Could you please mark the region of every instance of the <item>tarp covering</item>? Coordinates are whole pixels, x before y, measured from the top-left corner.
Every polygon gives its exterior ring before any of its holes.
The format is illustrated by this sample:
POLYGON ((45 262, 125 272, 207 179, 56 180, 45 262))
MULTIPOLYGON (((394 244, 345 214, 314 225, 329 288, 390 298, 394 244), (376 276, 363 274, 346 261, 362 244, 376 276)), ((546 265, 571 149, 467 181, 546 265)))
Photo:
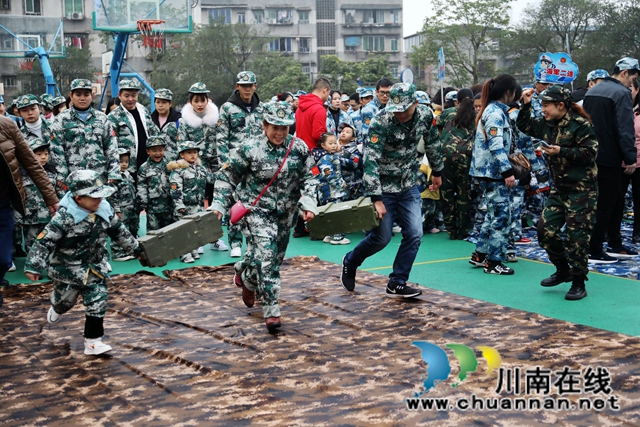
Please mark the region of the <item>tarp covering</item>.
MULTIPOLYGON (((274 426, 471 425, 640 425, 640 339, 565 322, 425 288, 422 297, 410 302, 385 298, 386 277, 358 271, 356 292, 348 293, 339 284, 340 266, 313 258, 299 257, 285 260, 282 271, 282 331, 276 335, 268 335, 259 305, 249 310, 241 301, 240 291, 232 284, 233 266, 201 267, 166 272, 169 280, 146 274, 116 276, 110 286, 109 309, 105 322, 105 341, 114 347, 109 356, 84 356, 82 336, 84 312, 81 302, 52 326, 46 323, 50 285, 15 286, 5 291, 5 305, 0 310, 0 424, 12 426, 192 426, 247 425, 274 426), (427 341, 445 349, 448 343, 459 343, 475 350, 479 367, 462 381, 458 380, 459 366, 451 350, 447 350, 451 366, 450 378, 420 397, 471 398, 472 393, 481 398, 515 397, 505 392, 496 395, 498 372, 487 375, 487 363, 476 348, 489 345, 500 353, 504 369, 548 368, 555 372, 566 366, 578 370, 601 367, 609 369, 611 394, 617 397, 622 410, 544 411, 438 411, 408 410, 405 400, 421 392, 427 368, 419 349, 411 344, 415 340, 427 341)), ((596 395, 584 393, 567 397, 573 402, 596 395)))

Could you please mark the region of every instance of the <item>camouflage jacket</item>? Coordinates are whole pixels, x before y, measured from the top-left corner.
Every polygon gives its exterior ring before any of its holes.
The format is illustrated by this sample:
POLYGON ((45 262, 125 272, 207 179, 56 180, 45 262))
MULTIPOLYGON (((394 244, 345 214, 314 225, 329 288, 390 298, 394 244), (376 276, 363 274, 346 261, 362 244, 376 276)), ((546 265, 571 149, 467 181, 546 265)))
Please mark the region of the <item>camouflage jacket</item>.
POLYGON ((145 209, 148 213, 165 213, 172 212, 173 208, 170 190, 169 173, 167 167, 168 163, 166 158, 161 161, 156 163, 150 159, 141 166, 138 172, 138 203, 141 209, 145 209))
MULTIPOLYGON (((19 216, 19 224, 24 225, 47 224, 51 219, 51 215, 40 192, 32 179, 21 166, 20 173, 23 187, 26 195, 25 212, 25 216, 19 216)), ((54 189, 59 199, 63 198, 64 194, 56 185, 56 176, 55 169, 48 163, 44 168, 54 189)))
POLYGON ((66 176, 64 173, 64 166, 58 164, 62 157, 63 151, 58 141, 55 141, 52 137, 52 127, 55 121, 49 121, 42 116, 41 117, 42 122, 41 127, 42 138, 28 129, 24 120, 22 121, 22 125, 20 126, 20 130, 27 142, 37 138, 41 139, 50 143, 49 152, 50 150, 50 159, 49 163, 55 170, 57 180, 63 181, 66 176))
POLYGON ((115 213, 122 213, 122 209, 126 207, 135 209, 136 205, 136 190, 135 183, 131 174, 127 171, 123 172, 120 172, 120 177, 113 185, 117 190, 113 195, 109 197, 109 201, 115 213))
POLYGON ((120 165, 117 150, 117 141, 111 124, 104 113, 92 109, 84 122, 72 107, 59 114, 53 124, 52 129, 52 141, 61 148, 61 155, 51 151, 51 161, 61 173, 64 179, 73 171, 83 169, 96 171, 105 182, 109 179, 120 179, 120 165))
POLYGON ((536 119, 532 117, 530 104, 524 104, 517 120, 517 125, 520 130, 528 135, 542 139, 552 145, 560 145, 560 155, 547 156, 549 167, 553 180, 554 187, 560 191, 578 191, 582 192, 595 190, 597 181, 597 174, 596 157, 598 149, 598 142, 591 124, 584 118, 570 111, 558 122, 553 122, 542 119, 536 119))
POLYGON ((186 215, 204 211, 205 188, 207 183, 213 183, 213 174, 209 172, 201 165, 199 161, 192 165, 182 159, 170 162, 167 167, 171 171, 170 176, 170 192, 174 207, 174 213, 178 216, 186 215), (178 211, 182 209, 186 209, 183 214, 178 211))
POLYGON ((235 149, 249 139, 259 136, 264 132, 263 127, 263 108, 256 94, 254 94, 251 111, 247 110, 241 98, 236 90, 225 104, 221 106, 217 125, 216 138, 217 154, 221 165, 229 160, 229 154, 231 150, 235 149))
POLYGON ((20 130, 24 137, 28 141, 37 138, 39 138, 45 141, 49 141, 51 138, 51 127, 52 123, 50 122, 41 115, 41 129, 42 135, 41 137, 31 131, 26 125, 26 121, 25 120, 20 128, 20 130))
POLYGON ((531 136, 524 133, 519 129, 516 124, 518 116, 520 115, 520 108, 509 108, 508 114, 513 132, 514 138, 514 144, 512 147, 511 152, 517 151, 521 152, 526 156, 530 163, 533 171, 538 171, 541 167, 541 163, 540 158, 536 155, 531 136))
POLYGON ((351 110, 349 114, 349 116, 352 122, 356 129, 358 134, 357 133, 358 140, 361 140, 362 130, 362 126, 361 111, 360 109, 356 111, 351 110))
MULTIPOLYGON (((130 152, 129 166, 128 171, 131 173, 136 173, 138 140, 137 139, 137 130, 134 118, 121 104, 115 109, 109 113, 108 118, 112 125, 117 139, 117 146, 120 148, 128 148, 130 152)), ((147 134, 147 136, 153 136, 160 135, 161 132, 152 120, 150 114, 147 109, 140 104, 137 104, 136 107, 139 113, 147 134)))
POLYGON ((373 100, 360 109, 361 130, 361 141, 366 141, 369 133, 369 129, 372 121, 375 115, 384 107, 379 101, 377 97, 374 97, 373 100))
POLYGON ((398 193, 406 191, 415 186, 417 182, 417 176, 422 158, 418 153, 417 149, 420 138, 424 138, 426 154, 435 176, 439 176, 443 168, 443 164, 440 141, 431 110, 423 105, 417 105, 413 117, 406 123, 399 122, 394 114, 383 110, 378 113, 371 122, 369 135, 364 145, 364 194, 371 196, 380 196, 384 193, 398 193))
POLYGON ((532 117, 536 119, 543 119, 544 117, 543 113, 542 112, 542 103, 540 99, 540 95, 534 92, 534 94, 531 101, 531 109, 530 109, 532 117))
POLYGON ((317 177, 319 182, 317 190, 317 195, 320 206, 332 200, 339 200, 344 199, 347 195, 347 185, 342 174, 342 167, 343 157, 340 152, 330 153, 320 147, 312 149, 312 153, 317 166, 319 173, 317 177))
POLYGON ((343 146, 342 151, 341 162, 342 176, 349 188, 356 190, 362 185, 362 154, 359 150, 357 141, 353 141, 353 142, 343 146))
POLYGON ((168 161, 177 160, 178 158, 177 144, 178 140, 178 132, 181 122, 181 115, 172 108, 171 109, 167 120, 162 127, 159 126, 158 115, 157 111, 154 111, 151 115, 152 119, 158 128, 161 135, 164 135, 166 139, 165 152, 164 156, 168 161))
POLYGON ((446 109, 436 118, 437 125, 441 132, 442 151, 444 156, 448 158, 455 158, 459 156, 471 156, 475 133, 475 126, 471 129, 460 128, 453 125, 453 119, 457 113, 457 107, 446 109))
POLYGON ((210 101, 204 117, 200 117, 196 115, 191 104, 187 103, 181 111, 182 117, 178 131, 178 135, 179 141, 192 141, 200 145, 201 151, 201 158, 204 165, 209 171, 216 172, 219 166, 216 138, 216 128, 218 120, 218 108, 210 101))
POLYGON ((60 203, 61 207, 37 238, 27 257, 24 270, 31 272, 40 273, 48 266, 48 278, 68 284, 80 285, 85 284, 89 268, 103 276, 108 275, 107 252, 107 236, 134 255, 138 254, 139 248, 137 240, 131 234, 113 212, 107 201, 103 200, 98 211, 94 214, 88 214, 80 209, 70 196, 68 192, 60 203))
POLYGON ((438 130, 442 132, 447 123, 451 122, 457 113, 458 107, 454 107, 448 108, 442 111, 436 118, 436 123, 438 130))
POLYGON ((276 146, 269 141, 264 134, 247 142, 231 153, 229 162, 223 165, 216 181, 212 209, 226 213, 234 199, 233 195, 235 189, 235 200, 241 200, 247 207, 254 201, 266 186, 278 169, 293 138, 293 146, 285 164, 275 180, 253 209, 259 209, 268 214, 274 213, 281 215, 295 212, 297 208, 317 213, 316 191, 318 182, 312 171, 314 164, 313 157, 304 141, 289 135, 282 145, 276 146))
POLYGON ((346 123, 352 126, 354 126, 353 122, 350 117, 347 113, 341 110, 340 111, 339 119, 339 123, 335 123, 333 116, 331 113, 330 109, 327 109, 327 116, 326 120, 327 132, 330 132, 336 135, 340 134, 337 129, 341 123, 346 123))
POLYGON ((512 168, 507 156, 510 151, 513 139, 513 133, 507 113, 509 108, 506 104, 496 101, 491 101, 487 106, 477 127, 475 137, 470 172, 471 176, 496 180, 501 180, 508 176, 512 175, 511 168, 512 168))

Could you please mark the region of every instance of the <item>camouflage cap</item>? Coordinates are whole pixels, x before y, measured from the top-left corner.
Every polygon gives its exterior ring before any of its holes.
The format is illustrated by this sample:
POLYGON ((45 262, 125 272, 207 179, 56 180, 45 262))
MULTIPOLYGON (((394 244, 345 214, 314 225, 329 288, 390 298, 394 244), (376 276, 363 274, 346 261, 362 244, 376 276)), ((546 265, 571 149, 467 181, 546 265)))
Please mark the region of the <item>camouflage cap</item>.
POLYGON ((49 147, 50 145, 49 141, 46 141, 40 138, 33 138, 27 141, 30 149, 35 152, 36 149, 43 147, 49 147))
POLYGON ((350 99, 349 95, 345 94, 342 94, 341 97, 341 102, 348 102, 350 99))
POLYGON ((362 92, 366 90, 367 89, 361 86, 360 85, 357 89, 356 87, 356 94, 357 92, 360 96, 362 92))
POLYGON ((54 98, 53 96, 47 93, 46 94, 42 94, 40 97, 41 103, 45 108, 49 110, 52 109, 52 102, 54 98))
POLYGON ((416 102, 416 85, 405 83, 397 83, 392 86, 389 94, 390 98, 385 108, 386 111, 392 112, 404 112, 416 102))
POLYGON ((449 92, 445 95, 445 101, 456 101, 457 99, 457 91, 454 90, 449 92))
POLYGON ((129 155, 130 157, 130 150, 127 148, 123 147, 119 147, 117 150, 119 156, 125 155, 129 155))
POLYGON ((241 71, 237 76, 237 80, 236 84, 256 84, 257 82, 256 75, 251 71, 241 71))
POLYGON ((284 126, 289 126, 295 124, 295 119, 293 114, 291 104, 284 102, 272 101, 264 105, 264 113, 263 117, 266 122, 273 125, 284 126))
POLYGON ((299 89, 296 93, 296 96, 306 95, 307 93, 307 92, 300 90, 299 89))
POLYGON ((119 90, 141 90, 140 86, 134 81, 129 79, 125 79, 120 81, 119 86, 119 90))
POLYGON ((155 135, 157 136, 149 136, 146 143, 146 148, 149 148, 157 146, 166 146, 167 142, 164 136, 160 135, 155 135))
POLYGON ((63 96, 58 96, 53 99, 52 104, 51 102, 52 107, 55 107, 66 103, 66 98, 63 96))
POLYGON ((635 70, 640 71, 640 66, 638 60, 634 58, 629 57, 625 57, 617 61, 615 65, 618 69, 623 70, 635 70))
POLYGON ((82 89, 86 89, 90 90, 92 89, 92 85, 90 80, 86 79, 74 79, 71 83, 70 87, 70 91, 72 91, 82 89))
POLYGON ((360 94, 360 98, 373 97, 374 95, 373 90, 369 89, 364 89, 360 94))
POLYGON ((608 72, 606 70, 602 69, 596 69, 588 73, 587 78, 587 82, 608 77, 610 76, 608 72))
POLYGON ((94 198, 105 198, 111 196, 116 190, 116 188, 106 185, 100 180, 97 172, 89 170, 77 170, 70 173, 66 180, 68 187, 68 189, 74 197, 77 196, 88 196, 94 198))
POLYGON ((180 153, 184 151, 189 150, 195 149, 200 150, 201 148, 199 144, 193 141, 187 141, 189 140, 185 141, 182 141, 178 142, 178 152, 180 153))
POLYGON ((205 84, 201 82, 196 82, 198 83, 194 83, 189 89, 188 92, 191 93, 210 93, 205 84))
POLYGON ((40 103, 38 97, 32 94, 26 94, 28 95, 23 95, 19 96, 16 100, 16 105, 18 109, 20 109, 33 105, 40 105, 40 103))
POLYGON ((426 92, 422 91, 416 91, 416 97, 418 101, 420 104, 429 105, 431 104, 431 100, 429 95, 426 92))
POLYGON ((569 103, 574 102, 570 91, 558 85, 554 85, 549 87, 540 94, 540 100, 543 102, 567 102, 569 103))
POLYGON ((173 96, 173 92, 171 90, 164 88, 160 88, 162 89, 157 89, 155 92, 154 98, 157 99, 161 99, 169 101, 172 101, 173 96))

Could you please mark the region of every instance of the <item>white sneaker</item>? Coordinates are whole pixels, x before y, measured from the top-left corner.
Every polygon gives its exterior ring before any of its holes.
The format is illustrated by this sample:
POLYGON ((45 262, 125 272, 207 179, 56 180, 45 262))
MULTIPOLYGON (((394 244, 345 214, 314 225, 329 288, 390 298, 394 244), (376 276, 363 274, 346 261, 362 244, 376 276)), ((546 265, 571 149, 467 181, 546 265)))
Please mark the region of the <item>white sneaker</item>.
POLYGON ((134 259, 134 257, 130 255, 128 255, 126 256, 112 259, 114 260, 112 261, 122 262, 134 259))
POLYGON ((210 247, 211 250, 223 251, 227 251, 230 249, 229 248, 223 241, 219 239, 217 242, 211 244, 210 247))
POLYGON ((181 262, 188 263, 194 263, 195 261, 192 255, 190 254, 186 254, 181 257, 181 262))
POLYGON ((14 262, 12 262, 11 267, 6 271, 11 272, 16 271, 17 269, 14 262))
POLYGON ((108 272, 112 272, 112 268, 110 264, 108 262, 106 263, 108 272))
POLYGON ((350 244, 351 242, 350 240, 346 238, 343 238, 339 240, 330 240, 330 243, 333 245, 343 245, 350 244))
POLYGON ((85 339, 85 346, 84 355, 99 355, 112 350, 112 347, 102 342, 102 338, 98 338, 94 339, 85 339))
POLYGON ((402 232, 402 228, 399 226, 397 225, 393 227, 392 230, 393 233, 400 233, 402 232))
POLYGON ((47 322, 51 324, 57 322, 62 316, 63 315, 56 313, 52 306, 50 308, 47 314, 47 322))
POLYGON ((192 256, 194 260, 200 259, 200 255, 198 251, 196 250, 191 252, 191 256, 192 256))
POLYGON ((323 240, 324 243, 330 243, 332 239, 332 236, 325 236, 323 240))
POLYGON ((241 257, 242 255, 242 250, 240 247, 236 247, 232 249, 230 253, 230 257, 241 257))
POLYGON ((204 251, 203 247, 199 247, 197 250, 198 255, 199 254, 203 254, 204 252, 204 251))

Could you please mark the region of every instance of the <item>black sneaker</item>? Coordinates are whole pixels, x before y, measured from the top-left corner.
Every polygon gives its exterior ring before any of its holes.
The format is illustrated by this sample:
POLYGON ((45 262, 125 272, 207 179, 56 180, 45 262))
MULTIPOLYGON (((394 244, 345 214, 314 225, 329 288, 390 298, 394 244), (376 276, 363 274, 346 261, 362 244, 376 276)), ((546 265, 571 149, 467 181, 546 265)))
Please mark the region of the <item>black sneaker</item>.
POLYGON ((638 252, 631 249, 623 245, 617 248, 607 247, 606 254, 612 257, 619 259, 627 259, 634 258, 638 256, 638 252))
POLYGON ((485 265, 484 272, 488 274, 505 275, 514 275, 514 270, 506 266, 499 261, 487 261, 485 265))
POLYGON ((486 254, 475 251, 474 251, 471 256, 469 263, 476 267, 484 267, 485 265, 486 258, 486 254))
POLYGON ((342 265, 341 282, 344 288, 348 291, 354 291, 355 285, 356 269, 350 268, 345 264, 346 254, 342 261, 342 265))
POLYGON ((422 294, 421 290, 410 287, 405 284, 399 284, 389 283, 386 288, 386 296, 392 298, 410 298, 418 296, 422 294))
POLYGON ((613 263, 618 262, 618 258, 614 258, 603 251, 600 254, 594 255, 589 254, 588 262, 591 264, 609 264, 613 263))

